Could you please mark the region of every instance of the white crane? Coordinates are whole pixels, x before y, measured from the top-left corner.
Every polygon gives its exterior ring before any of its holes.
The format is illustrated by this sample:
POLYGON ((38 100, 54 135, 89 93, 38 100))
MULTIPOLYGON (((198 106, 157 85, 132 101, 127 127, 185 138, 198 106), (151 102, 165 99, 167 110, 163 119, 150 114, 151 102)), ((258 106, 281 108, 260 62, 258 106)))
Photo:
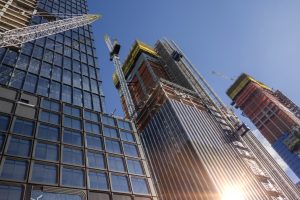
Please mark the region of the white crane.
POLYGON ((135 113, 135 109, 131 95, 129 90, 127 84, 122 68, 122 65, 120 61, 119 55, 120 45, 116 42, 112 43, 108 35, 107 34, 104 38, 110 53, 110 60, 113 61, 114 65, 115 66, 117 75, 119 79, 120 89, 121 87, 121 92, 124 97, 128 112, 130 118, 133 118, 135 113))
POLYGON ((3 47, 15 46, 31 41, 44 37, 62 32, 79 27, 90 24, 95 21, 101 18, 101 16, 97 15, 83 14, 83 15, 72 17, 65 19, 55 21, 36 25, 19 28, 0 33, 0 48, 3 47))

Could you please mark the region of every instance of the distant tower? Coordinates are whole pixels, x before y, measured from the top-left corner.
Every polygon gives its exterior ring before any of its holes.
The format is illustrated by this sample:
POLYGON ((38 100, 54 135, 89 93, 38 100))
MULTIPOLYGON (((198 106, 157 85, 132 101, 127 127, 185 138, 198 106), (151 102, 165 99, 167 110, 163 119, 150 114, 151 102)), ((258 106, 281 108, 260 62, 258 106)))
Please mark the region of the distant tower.
POLYGON ((233 105, 242 110, 244 115, 250 119, 263 135, 272 145, 273 147, 295 173, 300 178, 300 119, 300 111, 299 107, 279 91, 274 91, 262 83, 243 73, 230 88, 227 93, 233 101, 233 105))
MULTIPOLYGON (((271 157, 258 142, 255 138, 251 140, 252 133, 231 113, 213 91, 203 77, 197 72, 195 68, 183 54, 173 41, 165 40, 159 40, 153 48, 139 41, 135 42, 122 68, 130 94, 134 104, 135 115, 133 119, 136 124, 152 171, 155 176, 159 197, 164 200, 190 200, 211 199, 218 200, 233 199, 244 200, 296 199, 300 196, 295 186, 284 174, 284 173, 271 157), (264 159, 262 163, 259 159, 264 159), (247 140, 243 139, 242 134, 247 140)), ((113 79, 116 86, 119 91, 127 118, 129 116, 124 94, 120 87, 120 80, 115 73, 113 79)))

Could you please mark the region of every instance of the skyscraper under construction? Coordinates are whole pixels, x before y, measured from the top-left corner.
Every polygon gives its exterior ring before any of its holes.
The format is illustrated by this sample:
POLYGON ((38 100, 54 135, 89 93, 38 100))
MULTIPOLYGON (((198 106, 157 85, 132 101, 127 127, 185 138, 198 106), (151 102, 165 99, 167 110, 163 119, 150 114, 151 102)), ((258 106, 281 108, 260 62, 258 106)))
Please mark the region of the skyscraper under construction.
POLYGON ((299 158, 300 150, 300 108, 280 91, 274 91, 262 83, 243 73, 230 88, 227 93, 232 100, 234 105, 242 110, 244 115, 248 117, 260 131, 267 140, 271 143, 273 147, 299 178, 300 176, 300 156, 299 158))
MULTIPOLYGON (((124 77, 119 77, 117 72, 113 77, 114 82, 119 91, 122 104, 127 117, 133 119, 136 125, 144 147, 152 172, 155 177, 159 198, 166 200, 232 199, 266 200, 298 199, 300 195, 294 184, 289 179, 244 124, 240 123, 238 119, 226 107, 174 42, 164 39, 156 42, 155 49, 139 41, 135 42, 122 68, 124 77), (129 97, 124 91, 124 82, 129 90, 129 97), (134 105, 128 105, 131 101, 134 105)), ((120 47, 116 42, 111 51, 111 56, 118 53, 120 47)))

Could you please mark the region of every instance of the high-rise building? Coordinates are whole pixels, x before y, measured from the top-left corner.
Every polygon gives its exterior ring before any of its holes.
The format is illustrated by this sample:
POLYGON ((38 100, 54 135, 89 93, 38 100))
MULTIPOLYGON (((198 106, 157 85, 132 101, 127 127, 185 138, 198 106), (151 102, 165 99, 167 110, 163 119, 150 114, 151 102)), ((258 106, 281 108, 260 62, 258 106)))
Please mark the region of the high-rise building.
POLYGON ((234 105, 242 110, 244 115, 248 117, 254 124, 267 140, 271 143, 273 147, 299 178, 300 176, 300 156, 299 158, 300 150, 300 111, 299 107, 279 91, 274 91, 262 83, 243 73, 230 88, 227 93, 233 101, 234 105))
MULTIPOLYGON (((104 113, 104 98, 102 90, 99 68, 94 45, 91 26, 84 26, 24 44, 20 47, 8 48, 0 48, 0 177, 0 199, 7 200, 40 200, 44 199, 71 200, 156 200, 155 192, 140 141, 133 124, 127 120, 110 116, 104 113)), ((87 0, 39 0, 34 8, 44 16, 34 16, 28 20, 29 24, 37 24, 56 19, 58 13, 79 15, 87 12, 87 0)), ((19 19, 18 12, 14 12, 16 5, 34 2, 27 0, 0 1, 0 10, 3 2, 8 4, 0 13, 5 10, 16 14, 13 16, 6 12, 0 18, 4 23, 3 16, 19 19)))
POLYGON ((294 184, 288 178, 272 158, 258 142, 244 124, 232 124, 238 121, 233 114, 229 112, 204 79, 196 70, 173 41, 165 40, 159 40, 153 48, 139 41, 136 41, 123 65, 123 71, 134 106, 134 115, 129 115, 124 95, 120 86, 120 81, 116 73, 113 77, 114 83, 120 94, 121 101, 127 117, 133 118, 149 161, 151 170, 155 177, 157 190, 160 198, 166 200, 233 199, 257 199, 261 200, 268 199, 299 199, 300 195, 294 184), (264 159, 262 163, 259 159, 264 159), (247 137, 246 141, 243 137, 247 137))

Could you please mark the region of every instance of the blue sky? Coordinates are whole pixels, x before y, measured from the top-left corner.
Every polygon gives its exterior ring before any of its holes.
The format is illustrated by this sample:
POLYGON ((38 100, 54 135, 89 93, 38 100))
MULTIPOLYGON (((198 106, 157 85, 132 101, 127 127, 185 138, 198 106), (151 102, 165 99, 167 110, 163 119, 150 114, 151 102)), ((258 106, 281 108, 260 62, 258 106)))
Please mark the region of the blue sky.
MULTIPOLYGON (((157 40, 164 37, 174 40, 182 49, 224 101, 227 105, 231 102, 225 93, 232 82, 219 76, 213 75, 212 70, 233 78, 244 72, 248 73, 273 88, 281 90, 299 105, 300 101, 300 93, 298 87, 300 68, 300 1, 296 0, 253 0, 249 1, 235 0, 164 0, 154 0, 150 1, 132 0, 89 0, 90 13, 99 13, 103 15, 103 19, 94 24, 94 34, 96 42, 98 56, 100 61, 107 111, 111 112, 116 108, 116 115, 123 115, 118 95, 112 83, 111 75, 114 69, 113 64, 109 62, 108 53, 103 38, 106 33, 112 37, 118 39, 122 46, 121 53, 121 60, 125 59, 135 39, 139 39, 153 46, 157 40)), ((247 119, 242 119, 251 125, 247 119)))

